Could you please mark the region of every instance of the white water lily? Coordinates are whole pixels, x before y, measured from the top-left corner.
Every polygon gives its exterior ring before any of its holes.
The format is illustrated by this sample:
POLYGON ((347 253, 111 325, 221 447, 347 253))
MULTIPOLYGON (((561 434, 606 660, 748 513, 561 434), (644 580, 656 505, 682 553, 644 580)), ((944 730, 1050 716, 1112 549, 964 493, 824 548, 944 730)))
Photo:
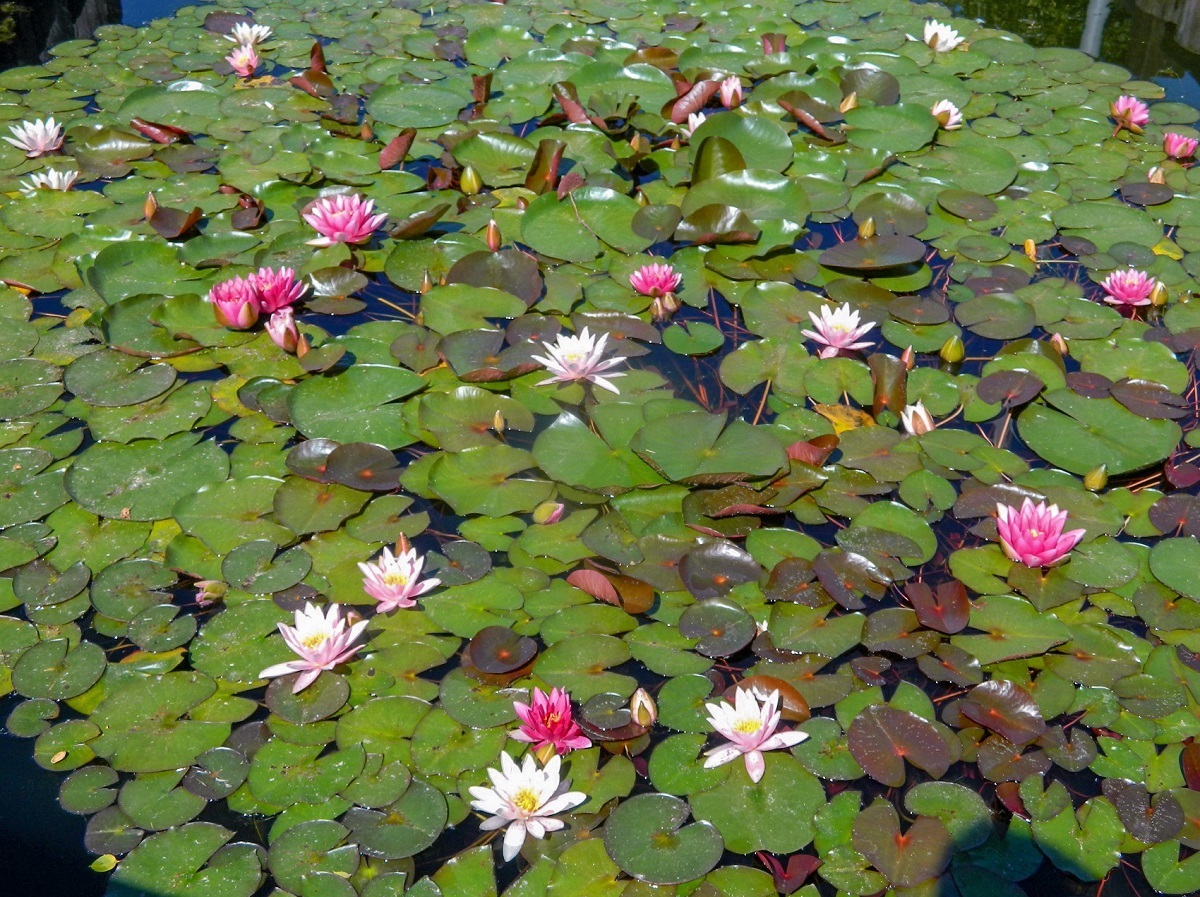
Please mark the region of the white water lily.
POLYGON ((752 781, 756 783, 761 780, 765 772, 765 760, 761 752, 790 747, 807 739, 807 733, 795 731, 775 732, 782 717, 778 709, 780 698, 778 690, 773 691, 760 706, 752 690, 737 688, 733 707, 726 702, 705 704, 709 714, 708 721, 718 734, 726 738, 728 742, 706 752, 705 768, 713 768, 733 761, 739 756, 744 756, 747 771, 752 781))
POLYGON ((501 754, 501 770, 490 768, 486 770, 493 787, 472 786, 468 789, 474 799, 471 803, 472 809, 491 815, 481 823, 481 829, 488 831, 507 827, 503 842, 503 858, 509 862, 519 854, 527 834, 542 840, 548 832, 561 830, 566 824, 553 816, 575 807, 587 801, 587 794, 567 790, 571 782, 560 780, 561 757, 554 755, 542 769, 531 754, 526 755, 520 768, 506 751, 501 754))
POLYGON ((251 46, 262 43, 270 39, 272 31, 268 26, 243 22, 239 22, 232 27, 230 34, 225 35, 226 39, 240 45, 251 46))
POLYGON ((79 171, 73 170, 62 171, 53 169, 34 173, 20 183, 20 188, 23 193, 30 195, 41 189, 65 192, 70 190, 79 175, 79 171))
POLYGON ((925 23, 923 37, 924 43, 936 52, 947 52, 953 50, 963 43, 964 39, 959 35, 957 31, 948 25, 942 24, 934 20, 930 20, 925 23))
POLYGON ((603 333, 597 338, 589 333, 585 326, 578 335, 560 334, 554 344, 544 343, 548 356, 532 356, 533 360, 545 366, 553 376, 538 383, 539 386, 555 382, 569 382, 585 380, 619 395, 618 388, 607 381, 624 373, 600 374, 626 359, 623 357, 602 358, 608 335, 603 333))
POLYGON ((848 302, 834 309, 824 304, 820 309, 820 317, 810 311, 809 316, 815 326, 815 330, 802 330, 801 334, 826 347, 819 351, 820 358, 834 357, 842 351, 857 350, 869 347, 871 342, 859 342, 875 325, 869 321, 860 325, 860 316, 858 311, 852 309, 848 302))
POLYGON ((915 404, 906 406, 901 415, 902 424, 907 433, 911 435, 922 435, 931 431, 935 428, 934 420, 921 401, 915 404))
POLYGON ((11 125, 9 128, 13 136, 2 138, 24 152, 28 158, 35 158, 59 150, 63 142, 63 126, 50 117, 44 120, 23 121, 16 125, 11 125))

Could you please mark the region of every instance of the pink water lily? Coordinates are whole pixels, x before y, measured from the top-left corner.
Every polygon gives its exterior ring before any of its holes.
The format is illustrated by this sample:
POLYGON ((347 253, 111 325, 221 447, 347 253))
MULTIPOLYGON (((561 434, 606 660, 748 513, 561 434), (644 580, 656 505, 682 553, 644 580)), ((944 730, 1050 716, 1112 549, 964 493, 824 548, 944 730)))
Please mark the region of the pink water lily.
POLYGON ((1142 133, 1142 128, 1150 121, 1149 108, 1145 103, 1131 96, 1122 95, 1110 105, 1110 114, 1116 124, 1113 136, 1125 129, 1137 134, 1142 133))
POLYGON ((298 659, 270 666, 259 673, 259 678, 271 678, 297 672, 301 674, 293 685, 293 693, 298 693, 316 680, 322 671, 331 670, 351 657, 362 647, 353 645, 367 625, 366 619, 347 626, 347 620, 343 618, 340 606, 332 605, 326 614, 310 603, 306 603, 304 610, 295 612, 295 626, 279 623, 278 627, 289 648, 299 655, 298 659))
POLYGON ((507 751, 501 753, 501 769, 488 768, 487 773, 493 787, 472 786, 468 789, 472 797, 471 808, 491 816, 480 824, 481 829, 489 831, 507 827, 503 842, 503 858, 509 862, 518 855, 527 835, 541 840, 549 832, 561 830, 566 822, 553 816, 575 807, 587 801, 586 793, 567 791, 571 783, 560 779, 561 758, 556 754, 540 770, 532 755, 526 755, 522 766, 518 766, 507 751))
POLYGON ((297 282, 295 270, 288 267, 276 269, 263 267, 247 276, 247 280, 256 291, 261 311, 266 314, 271 314, 298 301, 307 290, 307 285, 302 281, 297 282))
POLYGON ((356 244, 365 242, 386 220, 386 214, 373 215, 374 202, 355 194, 323 197, 312 204, 301 217, 320 234, 317 238, 307 241, 309 245, 324 247, 340 243, 356 244))
POLYGON ((694 131, 702 125, 706 119, 706 115, 701 112, 693 112, 688 115, 686 125, 683 126, 683 132, 685 136, 690 138, 694 131))
POLYGON ((1174 132, 1169 132, 1164 135, 1164 151, 1168 157, 1182 161, 1193 157, 1200 145, 1200 141, 1174 132))
POLYGON ((869 347, 870 341, 860 341, 875 325, 869 321, 861 325, 859 311, 853 310, 848 302, 834 309, 826 305, 821 307, 820 316, 810 311, 809 316, 816 330, 801 330, 802 334, 825 347, 819 353, 821 358, 833 357, 846 350, 857 350, 869 347))
POLYGON ((293 355, 297 350, 300 340, 300 336, 291 307, 285 307, 274 312, 266 323, 265 328, 274 343, 286 352, 293 355))
POLYGON ((363 584, 364 591, 377 601, 376 611, 381 613, 414 607, 417 603, 414 599, 439 585, 441 580, 433 577, 421 580, 420 576, 424 563, 424 558, 420 557, 415 549, 408 548, 406 541, 402 541, 395 555, 386 547, 374 563, 359 563, 359 568, 364 575, 363 584))
POLYGON ((963 124, 963 116, 957 106, 947 99, 938 101, 931 109, 931 114, 938 120, 939 126, 945 130, 956 130, 961 128, 963 124))
POLYGON ((1112 271, 1101 284, 1105 293, 1104 301, 1112 305, 1133 307, 1150 305, 1152 301, 1151 296, 1160 283, 1145 272, 1132 268, 1112 271))
POLYGON ((732 707, 727 702, 705 704, 709 713, 708 721, 716 733, 727 739, 727 743, 706 751, 705 768, 713 768, 733 761, 739 756, 744 756, 746 769, 752 781, 756 783, 761 780, 765 772, 764 751, 787 748, 804 741, 808 734, 796 731, 776 732, 781 716, 779 707, 780 696, 778 691, 772 691, 760 706, 752 690, 738 687, 735 694, 735 703, 732 707))
POLYGON ((629 278, 630 284, 639 294, 652 297, 657 297, 667 293, 672 293, 679 288, 682 282, 682 275, 674 270, 673 265, 661 263, 652 263, 643 266, 636 270, 629 278))
POLYGON ((619 395, 619 389, 607 381, 612 378, 623 376, 623 373, 601 373, 626 359, 622 357, 602 358, 608 335, 603 333, 597 338, 589 333, 585 326, 577 336, 560 332, 555 343, 543 343, 548 356, 532 356, 533 360, 545 366, 553 376, 539 382, 538 386, 558 382, 587 381, 619 395))
POLYGON ((731 75, 720 81, 718 93, 722 105, 727 109, 733 109, 741 104, 743 97, 743 92, 740 79, 735 75, 731 75))
POLYGON ((258 67, 259 59, 252 45, 239 45, 225 59, 237 75, 243 78, 250 78, 258 67))
POLYGON ((260 310, 257 292, 247 278, 236 277, 213 285, 206 299, 213 305, 214 315, 218 323, 231 329, 244 330, 251 328, 258 321, 260 310))
POLYGON ((1048 505, 1043 501, 1035 505, 1027 496, 1019 509, 1005 504, 997 504, 997 527, 1002 547, 1007 557, 1028 567, 1042 567, 1050 565, 1064 558, 1086 533, 1086 529, 1078 529, 1063 533, 1068 514, 1053 504, 1048 505))
POLYGON ((25 121, 9 127, 13 137, 5 136, 3 139, 24 152, 28 158, 35 158, 59 150, 63 142, 63 127, 52 117, 44 120, 25 121))
POLYGON ((573 717, 573 712, 569 696, 565 690, 554 687, 548 695, 535 687, 532 693, 530 705, 514 700, 513 707, 522 724, 510 736, 516 740, 534 745, 534 751, 541 752, 551 747, 559 754, 590 747, 592 742, 584 735, 573 717))

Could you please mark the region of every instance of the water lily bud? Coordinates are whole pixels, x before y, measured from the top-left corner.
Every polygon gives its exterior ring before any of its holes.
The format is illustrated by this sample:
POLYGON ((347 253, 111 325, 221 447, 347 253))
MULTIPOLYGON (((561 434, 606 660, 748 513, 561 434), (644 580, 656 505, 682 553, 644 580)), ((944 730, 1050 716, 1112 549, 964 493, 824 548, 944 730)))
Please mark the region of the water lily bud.
POLYGON ((864 239, 869 239, 875 236, 876 232, 876 226, 873 218, 868 217, 859 225, 858 234, 859 238, 864 239))
POLYGON ((472 166, 466 165, 462 171, 460 179, 460 187, 462 192, 466 195, 474 195, 479 193, 483 186, 481 177, 472 166))
POLYGON ((1088 472, 1085 476, 1083 482, 1086 489, 1092 492, 1098 492, 1104 488, 1107 484, 1108 478, 1106 464, 1101 464, 1088 472))
POLYGON ((1150 295, 1151 303, 1154 307, 1164 307, 1168 301, 1168 293, 1166 288, 1160 281, 1156 281, 1155 286, 1150 295))
POLYGON ((228 588, 227 584, 221 581, 211 580, 198 580, 195 584, 197 588, 196 603, 202 607, 207 607, 225 596, 228 588))
POLYGON ((421 285, 420 284, 419 292, 423 294, 427 293, 433 286, 433 281, 427 268, 424 272, 421 285))
POLYGON ((629 144, 632 151, 637 154, 648 154, 652 148, 648 140, 639 133, 630 139, 629 144))
POLYGON ((492 425, 493 429, 496 433, 503 433, 505 428, 506 423, 505 419, 498 409, 494 414, 492 425))
POLYGON ((493 253, 498 252, 502 244, 502 240, 500 232, 493 218, 489 222, 486 229, 485 238, 489 250, 493 253))
POLYGON ((143 210, 144 217, 147 221, 152 218, 158 208, 158 203, 153 193, 148 193, 144 203, 143 210))
POLYGON ((532 516, 534 523, 544 525, 550 525, 556 523, 562 518, 565 506, 561 503, 557 502, 548 501, 540 504, 534 509, 532 516))
POLYGON ((1060 333, 1054 332, 1049 341, 1052 346, 1063 356, 1069 355, 1069 350, 1067 340, 1060 333))
POLYGON ((1025 255, 1033 262, 1037 262, 1037 246, 1034 240, 1030 239, 1026 239, 1023 246, 1025 255))
POLYGON ((1163 168, 1158 166, 1156 166, 1149 169, 1147 176, 1148 183, 1165 184, 1165 172, 1163 168))
POLYGON ((294 319, 294 315, 290 307, 284 307, 273 313, 266 323, 265 328, 274 343, 286 352, 295 354, 297 351, 300 335, 294 319))
POLYGON ((939 351, 939 355, 942 360, 948 363, 953 364, 962 361, 965 356, 965 346, 960 336, 954 335, 947 339, 939 351))
POLYGON ((905 366, 906 370, 911 371, 915 366, 915 352, 912 346, 908 346, 903 352, 900 359, 905 366))
POLYGON ((654 322, 665 322, 670 320, 681 307, 681 302, 673 293, 669 292, 654 298, 651 305, 651 312, 654 322))
POLYGON ((859 105, 858 99, 856 90, 851 92, 845 96, 839 105, 839 111, 843 113, 856 109, 859 105))
POLYGON ((535 751, 535 755, 543 766, 549 762, 551 758, 556 755, 555 745, 551 743, 547 743, 535 751))
POLYGON ((638 205, 644 207, 651 204, 649 197, 639 188, 635 194, 634 198, 638 205))
POLYGON ((658 714, 656 703, 649 693, 643 688, 638 688, 632 696, 629 707, 633 721, 639 725, 648 728, 656 722, 658 714))

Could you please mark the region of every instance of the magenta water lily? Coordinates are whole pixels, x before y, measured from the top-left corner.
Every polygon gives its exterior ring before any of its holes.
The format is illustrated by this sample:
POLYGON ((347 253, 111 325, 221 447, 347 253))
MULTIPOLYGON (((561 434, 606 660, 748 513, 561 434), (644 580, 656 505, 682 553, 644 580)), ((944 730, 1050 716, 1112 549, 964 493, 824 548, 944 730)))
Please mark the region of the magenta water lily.
POLYGON ((1049 566, 1064 558, 1076 546, 1087 532, 1082 528, 1063 532, 1069 515, 1053 504, 1048 505, 1043 501, 1035 504, 1027 497, 1019 508, 1004 504, 997 504, 997 527, 1003 549, 1011 559, 1029 567, 1049 566))
POLYGON ((569 696, 566 691, 553 687, 548 694, 535 686, 529 704, 518 701, 514 702, 514 710, 521 722, 520 727, 509 735, 516 740, 531 744, 534 750, 540 752, 550 749, 559 754, 591 747, 591 740, 584 736, 574 716, 569 696))

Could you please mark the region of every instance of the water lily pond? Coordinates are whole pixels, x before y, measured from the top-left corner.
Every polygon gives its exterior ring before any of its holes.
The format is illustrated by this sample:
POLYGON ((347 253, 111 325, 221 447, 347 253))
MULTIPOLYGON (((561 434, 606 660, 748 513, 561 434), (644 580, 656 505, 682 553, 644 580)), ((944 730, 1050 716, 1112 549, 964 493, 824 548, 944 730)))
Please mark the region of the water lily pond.
POLYGON ((140 29, 117 25, 56 47, 48 64, 0 71, 0 478, 0 696, 7 736, 61 781, 56 812, 86 818, 85 843, 110 897, 740 897, 864 895, 1189 894, 1200 890, 1200 423, 1195 370, 1200 337, 1200 113, 1119 67, 900 0, 516 3, 314 2, 194 7, 140 29))

